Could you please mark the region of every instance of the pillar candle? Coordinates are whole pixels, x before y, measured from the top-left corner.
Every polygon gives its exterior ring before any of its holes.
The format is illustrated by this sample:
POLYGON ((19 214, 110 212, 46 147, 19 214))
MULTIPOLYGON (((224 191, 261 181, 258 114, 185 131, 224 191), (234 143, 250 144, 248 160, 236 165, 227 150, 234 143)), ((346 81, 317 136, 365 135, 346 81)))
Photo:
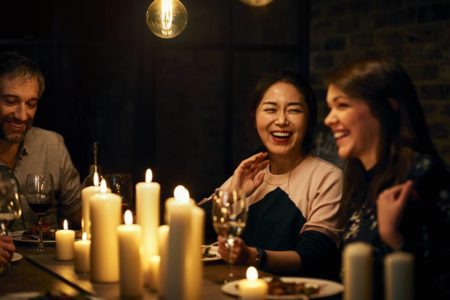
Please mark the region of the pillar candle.
POLYGON ((190 235, 188 238, 188 248, 186 249, 187 259, 187 274, 185 274, 187 282, 187 295, 189 295, 189 299, 201 299, 203 283, 203 271, 202 252, 197 250, 201 248, 204 238, 204 221, 205 215, 204 210, 195 206, 191 206, 191 226, 190 235))
POLYGON ((414 256, 411 254, 399 251, 387 255, 384 260, 385 288, 385 300, 412 300, 414 292, 413 285, 414 287, 414 256))
MULTIPOLYGON (((177 201, 175 197, 171 197, 166 200, 165 203, 164 220, 165 224, 170 224, 170 215, 171 207, 173 207, 173 205, 176 205, 177 201)), ((189 203, 192 207, 193 206, 195 205, 195 201, 191 199, 189 199, 189 203)))
POLYGON ((84 273, 89 272, 90 266, 90 246, 91 242, 87 238, 87 233, 83 232, 82 236, 82 240, 75 241, 74 245, 75 255, 75 272, 77 272, 84 273))
POLYGON ((246 274, 246 279, 239 280, 239 286, 240 298, 246 300, 256 300, 265 299, 268 291, 268 283, 264 280, 258 278, 258 274, 256 268, 252 267, 248 267, 246 274))
POLYGON ((119 241, 120 275, 120 293, 122 297, 140 297, 143 293, 143 279, 141 259, 141 226, 133 223, 133 219, 131 211, 127 210, 124 215, 125 224, 117 226, 117 230, 119 241))
POLYGON ((100 192, 99 181, 99 177, 97 172, 95 172, 93 182, 94 180, 94 186, 90 186, 86 187, 81 190, 82 208, 82 231, 87 233, 88 239, 90 239, 91 233, 91 225, 89 209, 90 208, 89 204, 89 200, 91 196, 99 192, 100 192))
POLYGON ((74 260, 74 248, 75 232, 72 230, 68 230, 68 224, 67 220, 64 220, 63 225, 63 230, 58 230, 55 235, 56 243, 56 258, 59 260, 74 260))
POLYGON ((361 242, 354 242, 346 246, 343 253, 344 269, 344 300, 361 300, 359 299, 372 300, 372 247, 368 244, 361 242))
POLYGON ((159 288, 158 293, 160 297, 164 298, 167 293, 166 275, 167 271, 168 247, 169 229, 170 229, 168 225, 163 225, 158 228, 158 242, 160 258, 160 262, 159 283, 159 288))
POLYGON ((115 194, 107 192, 106 186, 106 182, 102 179, 101 188, 101 192, 94 195, 90 198, 91 238, 90 273, 91 280, 97 282, 115 282, 119 281, 119 266, 118 245, 117 228, 120 224, 121 216, 121 197, 115 194))
POLYGON ((153 291, 157 291, 159 290, 160 270, 160 256, 152 256, 149 261, 149 269, 148 276, 150 277, 149 282, 149 288, 153 291))
MULTIPOLYGON (((142 229, 142 237, 141 244, 143 251, 143 269, 145 276, 147 282, 151 277, 148 273, 149 271, 150 258, 158 254, 158 227, 160 222, 159 218, 160 204, 160 186, 157 182, 152 182, 152 173, 150 169, 147 169, 145 178, 145 182, 139 182, 136 186, 136 207, 137 223, 141 225, 142 229)), ((152 283, 148 281, 148 285, 152 285, 152 283)))

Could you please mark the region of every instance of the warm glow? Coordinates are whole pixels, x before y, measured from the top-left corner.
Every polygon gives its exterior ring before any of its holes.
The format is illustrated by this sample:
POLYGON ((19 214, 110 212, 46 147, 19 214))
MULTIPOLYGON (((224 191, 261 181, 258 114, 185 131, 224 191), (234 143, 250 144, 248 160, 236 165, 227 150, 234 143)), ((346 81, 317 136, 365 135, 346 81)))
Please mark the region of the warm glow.
POLYGON ((103 178, 101 181, 100 188, 100 192, 103 193, 107 193, 107 187, 106 182, 103 178))
POLYGON ((258 279, 258 273, 256 268, 252 266, 247 268, 246 275, 247 280, 254 281, 258 279))
POLYGON ((94 186, 99 186, 99 176, 97 172, 95 170, 94 174, 93 179, 94 186))
POLYGON ((161 21, 163 32, 167 31, 166 35, 169 35, 172 28, 173 17, 173 13, 172 0, 162 0, 161 7, 161 21))
POLYGON ((148 183, 152 182, 153 176, 152 172, 150 168, 149 167, 146 171, 145 178, 145 182, 148 183))
POLYGON ((126 210, 124 214, 124 220, 126 225, 130 225, 133 224, 133 216, 131 211, 130 210, 126 210))
POLYGON ((178 185, 174 190, 174 195, 176 202, 180 203, 181 204, 185 204, 189 203, 189 201, 190 197, 189 192, 184 186, 180 185, 178 185))
POLYGON ((82 236, 82 240, 85 241, 87 240, 87 233, 85 232, 83 232, 82 236))
POLYGON ((68 222, 66 218, 63 222, 63 228, 64 230, 68 230, 68 222))

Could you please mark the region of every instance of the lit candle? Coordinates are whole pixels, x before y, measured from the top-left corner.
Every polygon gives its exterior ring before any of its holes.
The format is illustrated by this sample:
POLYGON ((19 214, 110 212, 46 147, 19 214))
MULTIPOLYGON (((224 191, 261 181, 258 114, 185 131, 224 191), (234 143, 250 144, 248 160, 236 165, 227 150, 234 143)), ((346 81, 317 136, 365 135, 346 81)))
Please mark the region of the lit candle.
POLYGON ((79 272, 82 273, 89 272, 90 261, 90 246, 91 242, 87 238, 87 233, 83 232, 82 236, 82 240, 75 241, 74 245, 75 255, 75 272, 79 272))
POLYGON ((103 179, 100 188, 100 193, 93 195, 90 199, 91 237, 90 275, 91 281, 102 282, 115 282, 119 281, 119 265, 117 227, 120 225, 121 217, 121 197, 115 194, 107 192, 106 183, 103 179))
MULTIPOLYGON (((177 195, 181 195, 185 194, 187 190, 184 186, 180 185, 179 185, 175 188, 174 193, 174 197, 168 198, 165 202, 165 209, 164 220, 166 224, 170 224, 170 213, 172 205, 176 205, 180 202, 177 200, 177 195)), ((195 201, 191 199, 188 199, 188 203, 192 206, 195 206, 195 201)))
POLYGON ((93 180, 94 182, 94 186, 90 186, 83 188, 81 192, 82 206, 82 231, 87 233, 88 238, 89 240, 91 235, 91 231, 90 227, 91 227, 89 208, 89 200, 91 196, 99 192, 100 192, 99 181, 99 177, 97 172, 94 172, 94 176, 93 180))
POLYGON ((239 290, 241 299, 250 300, 254 300, 265 299, 268 291, 268 285, 266 281, 262 279, 258 279, 258 273, 255 267, 249 267, 246 272, 246 278, 248 279, 243 279, 239 281, 239 290))
MULTIPOLYGON (((136 186, 136 207, 137 223, 142 226, 142 237, 141 244, 143 251, 143 267, 145 275, 147 281, 152 277, 148 275, 149 269, 149 259, 153 256, 158 255, 158 239, 157 235, 158 227, 160 222, 159 218, 160 204, 160 186, 157 182, 152 182, 152 173, 150 169, 147 169, 145 177, 145 182, 139 182, 136 186)), ((152 285, 152 283, 148 281, 148 285, 152 285)))
POLYGON ((409 300, 413 299, 414 289, 413 291, 414 281, 414 256, 411 254, 403 252, 394 252, 386 256, 384 260, 385 286, 385 300, 409 300))
POLYGON ((153 291, 158 291, 159 289, 160 269, 160 256, 152 256, 149 261, 149 270, 148 275, 150 276, 149 283, 150 281, 149 288, 153 291))
POLYGON ((72 230, 68 230, 68 224, 67 220, 64 220, 63 225, 63 230, 58 230, 55 235, 56 243, 56 258, 59 260, 74 260, 74 248, 75 232, 72 230))
POLYGON ((167 295, 167 287, 166 280, 168 253, 168 247, 169 229, 169 225, 163 225, 158 228, 158 242, 160 258, 159 284, 158 295, 163 298, 167 295))
POLYGON ((143 293, 143 277, 142 270, 140 245, 141 237, 141 226, 133 223, 133 217, 131 211, 127 210, 124 215, 125 225, 119 225, 117 228, 119 243, 120 271, 120 294, 124 297, 140 297, 143 293))
POLYGON ((368 244, 361 242, 354 242, 346 246, 343 253, 344 267, 344 300, 356 300, 365 299, 369 300, 372 299, 372 247, 368 244))

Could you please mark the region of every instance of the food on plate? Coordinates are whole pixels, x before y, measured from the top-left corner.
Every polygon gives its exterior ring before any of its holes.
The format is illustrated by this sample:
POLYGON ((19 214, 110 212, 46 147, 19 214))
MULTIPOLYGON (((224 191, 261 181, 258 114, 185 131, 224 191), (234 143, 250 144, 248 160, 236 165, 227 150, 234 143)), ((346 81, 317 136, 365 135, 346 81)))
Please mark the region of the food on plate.
POLYGON ((215 253, 210 253, 210 251, 212 247, 210 246, 202 246, 202 258, 213 258, 217 256, 215 253))
POLYGON ((40 227, 42 229, 43 239, 46 240, 55 240, 55 230, 50 228, 49 224, 45 221, 42 221, 41 224, 34 224, 30 226, 29 226, 28 230, 26 230, 22 233, 22 237, 28 239, 34 239, 38 240, 39 238, 39 231, 40 227))
MULTIPOLYGON (((295 281, 287 282, 278 277, 272 277, 270 281, 268 281, 268 295, 273 296, 299 295, 304 295, 308 297, 312 295, 318 294, 320 290, 320 286, 316 284, 313 284, 306 282, 295 281)), ((239 289, 239 285, 237 283, 235 288, 239 289)))

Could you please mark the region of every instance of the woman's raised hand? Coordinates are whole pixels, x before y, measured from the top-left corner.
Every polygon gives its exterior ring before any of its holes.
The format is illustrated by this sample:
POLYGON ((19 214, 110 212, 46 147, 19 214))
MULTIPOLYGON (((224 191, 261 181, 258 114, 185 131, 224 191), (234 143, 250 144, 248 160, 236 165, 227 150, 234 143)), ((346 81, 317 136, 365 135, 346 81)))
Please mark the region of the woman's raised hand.
POLYGON ((15 247, 10 236, 0 236, 0 264, 3 263, 8 263, 11 259, 15 251, 15 247))
POLYGON ((267 152, 261 152, 254 155, 249 158, 242 161, 239 166, 235 170, 230 183, 230 188, 238 189, 242 190, 245 194, 247 196, 251 195, 261 184, 264 178, 264 173, 260 172, 269 165, 269 161, 267 158, 267 152))
POLYGON ((392 248, 396 249, 400 248, 403 242, 403 237, 399 231, 399 227, 404 207, 412 190, 413 182, 409 180, 404 183, 396 185, 381 192, 377 200, 377 218, 380 235, 384 242, 392 248))

